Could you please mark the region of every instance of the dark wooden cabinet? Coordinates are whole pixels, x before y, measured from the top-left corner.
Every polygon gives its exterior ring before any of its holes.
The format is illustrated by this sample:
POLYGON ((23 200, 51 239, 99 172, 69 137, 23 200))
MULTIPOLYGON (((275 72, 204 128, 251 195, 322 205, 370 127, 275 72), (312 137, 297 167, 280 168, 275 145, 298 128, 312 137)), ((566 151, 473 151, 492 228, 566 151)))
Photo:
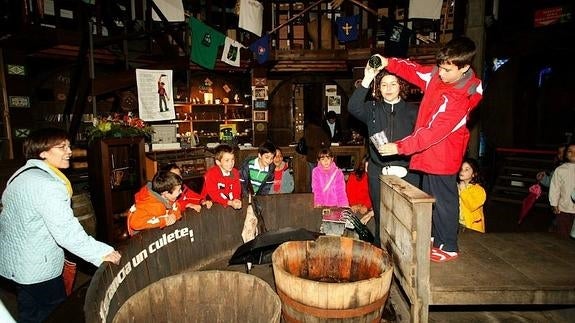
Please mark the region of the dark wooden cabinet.
POLYGON ((113 244, 125 238, 126 222, 125 213, 133 203, 134 195, 145 183, 145 150, 143 137, 131 137, 129 138, 111 138, 98 140, 92 143, 88 152, 89 164, 90 191, 97 222, 97 239, 113 244))

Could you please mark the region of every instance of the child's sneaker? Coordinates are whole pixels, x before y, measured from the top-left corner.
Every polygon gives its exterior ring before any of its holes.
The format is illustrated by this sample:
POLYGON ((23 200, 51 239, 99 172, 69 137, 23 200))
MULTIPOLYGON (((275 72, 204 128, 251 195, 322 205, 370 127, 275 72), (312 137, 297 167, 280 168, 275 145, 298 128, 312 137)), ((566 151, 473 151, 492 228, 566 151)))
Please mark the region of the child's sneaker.
POLYGON ((431 250, 430 256, 430 260, 434 262, 444 262, 453 260, 457 258, 459 253, 455 252, 451 252, 445 251, 440 248, 433 247, 431 250))

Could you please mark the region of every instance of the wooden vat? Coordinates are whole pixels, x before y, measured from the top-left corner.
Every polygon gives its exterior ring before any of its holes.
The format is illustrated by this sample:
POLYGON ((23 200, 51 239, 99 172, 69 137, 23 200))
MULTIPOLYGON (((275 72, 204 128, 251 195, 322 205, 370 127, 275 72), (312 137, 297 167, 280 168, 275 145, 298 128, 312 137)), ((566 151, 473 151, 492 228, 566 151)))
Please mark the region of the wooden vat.
POLYGON ((90 197, 88 193, 83 193, 79 194, 76 194, 71 197, 71 204, 73 211, 74 215, 78 220, 88 234, 94 237, 96 236, 96 219, 94 209, 90 197))
POLYGON ((276 289, 282 302, 282 314, 285 322, 379 322, 387 297, 393 273, 391 259, 386 251, 365 242, 343 237, 323 236, 314 241, 292 241, 282 244, 273 254, 272 259, 276 289))
MULTIPOLYGON (((112 322, 120 309, 133 295, 164 278, 189 271, 196 271, 216 259, 229 258, 236 249, 243 243, 241 235, 246 212, 245 208, 240 211, 215 205, 210 209, 203 209, 199 215, 192 210, 188 210, 182 219, 171 226, 161 229, 145 230, 128 240, 117 249, 123 254, 119 266, 104 262, 94 275, 87 291, 84 306, 85 321, 90 323, 95 322, 112 322)), ((313 209, 313 194, 279 194, 271 196, 262 196, 258 199, 262 208, 268 230, 297 225, 308 230, 317 231, 321 222, 321 209, 313 209)))
POLYGON ((113 322, 246 322, 276 323, 280 322, 281 310, 281 303, 278 296, 266 282, 255 276, 238 272, 214 270, 210 271, 191 271, 161 279, 136 293, 126 301, 117 313, 113 322))

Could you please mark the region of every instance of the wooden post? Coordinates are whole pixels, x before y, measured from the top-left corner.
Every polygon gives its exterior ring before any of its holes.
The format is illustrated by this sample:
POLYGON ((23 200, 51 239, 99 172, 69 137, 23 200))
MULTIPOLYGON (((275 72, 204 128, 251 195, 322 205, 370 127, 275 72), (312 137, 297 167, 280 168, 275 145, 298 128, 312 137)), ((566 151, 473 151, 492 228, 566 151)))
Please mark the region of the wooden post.
POLYGON ((386 248, 392 257, 394 265, 394 281, 391 292, 391 301, 401 321, 418 322, 428 322, 428 307, 430 303, 430 289, 429 285, 430 273, 430 262, 429 258, 430 248, 432 206, 435 199, 403 180, 395 176, 382 176, 380 177, 381 185, 381 214, 380 229, 382 248, 386 248), (403 299, 402 294, 406 295, 407 299, 403 299), (408 316, 407 320, 400 316, 408 316), (398 288, 402 289, 403 293, 399 292, 398 288))

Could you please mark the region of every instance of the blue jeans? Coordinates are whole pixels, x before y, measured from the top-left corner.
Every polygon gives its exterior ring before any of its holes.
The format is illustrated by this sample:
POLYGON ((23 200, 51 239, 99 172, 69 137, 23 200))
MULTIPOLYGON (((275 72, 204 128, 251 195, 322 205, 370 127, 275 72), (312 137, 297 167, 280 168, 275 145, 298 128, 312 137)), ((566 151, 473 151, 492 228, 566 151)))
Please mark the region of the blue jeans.
POLYGON ((18 284, 18 294, 17 298, 18 304, 18 323, 30 322, 39 323, 45 321, 56 307, 65 301, 66 295, 62 275, 55 278, 44 282, 28 285, 18 284))

